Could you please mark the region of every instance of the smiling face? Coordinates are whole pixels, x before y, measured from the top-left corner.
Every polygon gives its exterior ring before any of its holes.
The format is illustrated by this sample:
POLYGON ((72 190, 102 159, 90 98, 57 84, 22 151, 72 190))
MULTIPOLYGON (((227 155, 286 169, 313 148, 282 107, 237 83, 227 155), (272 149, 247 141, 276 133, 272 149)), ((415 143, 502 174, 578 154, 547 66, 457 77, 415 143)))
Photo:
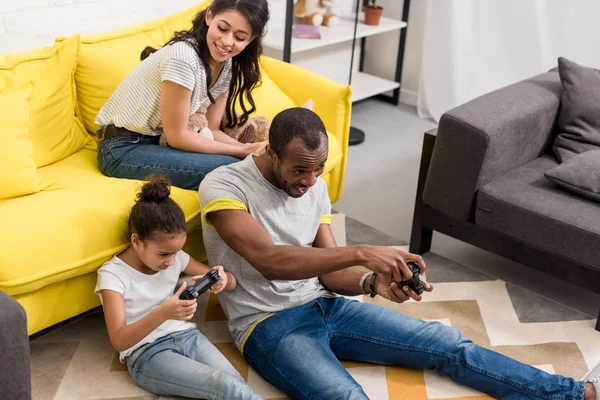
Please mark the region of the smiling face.
POLYGON ((228 10, 213 16, 209 9, 206 13, 206 22, 208 26, 207 39, 207 44, 212 58, 216 63, 221 63, 239 54, 253 40, 253 33, 250 25, 248 21, 242 14, 235 10, 228 10))
POLYGON ((302 197, 316 182, 318 177, 323 173, 324 166, 328 155, 328 142, 326 134, 321 134, 321 141, 319 146, 313 150, 308 148, 302 139, 297 137, 293 139, 287 144, 281 158, 270 148, 268 149, 269 155, 273 163, 273 176, 276 186, 284 191, 290 196, 296 198, 302 197))
POLYGON ((134 233, 131 238, 132 246, 138 259, 147 270, 141 271, 149 274, 155 273, 168 268, 174 264, 176 253, 182 249, 186 241, 187 235, 185 232, 176 234, 162 235, 156 238, 143 241, 134 233))

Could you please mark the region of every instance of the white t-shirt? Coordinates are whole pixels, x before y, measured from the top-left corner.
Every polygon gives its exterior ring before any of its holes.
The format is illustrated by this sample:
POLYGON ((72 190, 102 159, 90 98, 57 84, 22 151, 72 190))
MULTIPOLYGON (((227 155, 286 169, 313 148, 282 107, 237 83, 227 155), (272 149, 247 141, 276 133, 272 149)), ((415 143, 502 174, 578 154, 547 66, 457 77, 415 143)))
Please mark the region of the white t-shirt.
MULTIPOLYGON (((173 295, 176 286, 181 273, 185 270, 191 257, 183 251, 176 253, 174 265, 153 275, 146 275, 133 268, 116 256, 104 264, 98 271, 98 278, 95 293, 102 299, 101 289, 112 290, 122 294, 124 298, 127 325, 134 323, 142 318, 173 295)), ((120 360, 124 362, 125 357, 141 346, 156 340, 171 333, 196 328, 195 324, 186 321, 172 320, 167 320, 135 345, 125 350, 120 352, 120 360)))

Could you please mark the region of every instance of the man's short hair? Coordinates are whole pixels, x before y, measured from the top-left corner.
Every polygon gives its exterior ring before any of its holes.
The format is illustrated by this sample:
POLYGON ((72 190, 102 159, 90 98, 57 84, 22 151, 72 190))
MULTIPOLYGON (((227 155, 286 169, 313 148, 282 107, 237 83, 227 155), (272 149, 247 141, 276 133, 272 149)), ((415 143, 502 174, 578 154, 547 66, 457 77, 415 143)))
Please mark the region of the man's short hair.
POLYGON ((272 122, 269 133, 269 145, 279 158, 284 158, 284 149, 291 140, 297 137, 302 139, 306 147, 312 150, 319 148, 322 139, 321 135, 326 134, 326 130, 322 121, 318 115, 309 109, 299 107, 285 110, 276 115, 272 122))

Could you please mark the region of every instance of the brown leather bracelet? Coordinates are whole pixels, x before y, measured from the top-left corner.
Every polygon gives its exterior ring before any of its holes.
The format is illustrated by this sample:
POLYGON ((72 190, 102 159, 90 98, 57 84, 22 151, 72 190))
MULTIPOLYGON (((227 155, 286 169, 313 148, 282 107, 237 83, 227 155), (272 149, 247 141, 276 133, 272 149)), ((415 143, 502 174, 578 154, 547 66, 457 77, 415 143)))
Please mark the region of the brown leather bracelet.
POLYGON ((373 273, 371 276, 370 282, 369 285, 371 292, 369 295, 371 298, 374 298, 377 294, 375 290, 375 286, 374 286, 376 275, 377 277, 377 273, 373 272, 373 273))

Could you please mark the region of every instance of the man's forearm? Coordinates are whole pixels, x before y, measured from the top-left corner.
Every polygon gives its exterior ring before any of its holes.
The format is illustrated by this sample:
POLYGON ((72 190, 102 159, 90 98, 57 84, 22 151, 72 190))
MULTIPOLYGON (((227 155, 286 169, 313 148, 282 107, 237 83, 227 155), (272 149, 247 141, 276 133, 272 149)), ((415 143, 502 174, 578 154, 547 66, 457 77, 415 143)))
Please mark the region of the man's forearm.
POLYGON ((365 258, 362 245, 332 248, 323 248, 288 246, 272 246, 267 252, 260 254, 253 260, 247 260, 269 280, 295 280, 306 279, 323 275, 342 270, 352 266, 364 264, 365 258))
POLYGON ((360 285, 360 281, 364 274, 372 272, 364 268, 355 266, 320 276, 321 283, 329 290, 342 295, 351 296, 359 295, 364 293, 368 294, 370 293, 369 284, 369 279, 364 281, 362 291, 360 285))

